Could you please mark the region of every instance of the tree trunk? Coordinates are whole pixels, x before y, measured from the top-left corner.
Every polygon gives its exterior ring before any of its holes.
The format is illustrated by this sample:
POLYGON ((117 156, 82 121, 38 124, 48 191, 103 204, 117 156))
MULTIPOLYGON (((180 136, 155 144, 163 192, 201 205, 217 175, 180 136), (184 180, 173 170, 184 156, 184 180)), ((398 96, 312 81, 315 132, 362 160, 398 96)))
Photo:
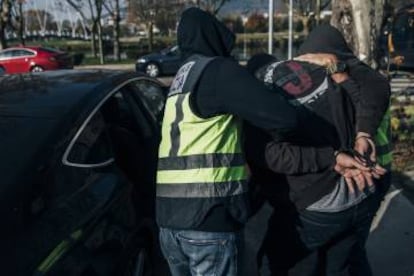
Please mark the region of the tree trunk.
POLYGON ((91 34, 91 48, 93 57, 97 58, 96 36, 95 36, 97 29, 97 23, 95 22, 92 23, 91 34))
POLYGON ((5 36, 5 31, 3 27, 3 25, 2 27, 0 23, 0 50, 4 49, 8 47, 7 40, 5 36))
POLYGON ((332 0, 332 8, 333 12, 331 20, 331 24, 339 29, 343 34, 348 44, 359 59, 371 66, 376 68, 378 64, 377 60, 377 51, 378 37, 382 21, 384 4, 384 0, 368 0, 364 1, 356 0, 332 0))
POLYGON ((71 29, 72 37, 76 37, 76 33, 77 23, 76 22, 74 23, 71 22, 71 29))
POLYGON ((99 52, 100 64, 104 64, 104 53, 103 48, 102 31, 102 27, 100 23, 100 22, 97 23, 98 37, 98 42, 99 52))
POLYGON ((120 61, 120 45, 119 41, 120 31, 120 17, 119 0, 116 0, 115 2, 114 21, 114 25, 113 34, 114 38, 113 45, 113 52, 114 58, 116 61, 120 61))
POLYGON ((151 20, 148 24, 148 48, 149 52, 152 52, 153 50, 153 23, 151 20))
POLYGON ((18 5, 19 14, 18 27, 18 35, 21 45, 25 45, 24 27, 25 23, 23 12, 23 4, 21 1, 18 5))
POLYGON ((8 45, 5 33, 8 25, 10 23, 11 3, 9 0, 2 0, 4 1, 0 1, 1 6, 0 9, 0 49, 4 49, 8 47, 8 45))

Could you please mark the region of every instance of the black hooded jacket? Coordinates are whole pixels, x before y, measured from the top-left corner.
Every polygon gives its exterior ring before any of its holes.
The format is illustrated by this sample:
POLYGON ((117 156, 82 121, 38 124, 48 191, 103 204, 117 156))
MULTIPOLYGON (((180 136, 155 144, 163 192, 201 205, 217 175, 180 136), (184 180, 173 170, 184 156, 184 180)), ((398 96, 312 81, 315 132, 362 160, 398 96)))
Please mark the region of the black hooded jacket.
POLYGON ((262 83, 249 74, 247 70, 230 56, 235 40, 234 34, 222 23, 210 14, 196 8, 189 8, 183 12, 177 31, 178 46, 183 55, 187 58, 194 54, 198 54, 209 57, 217 57, 206 68, 191 98, 192 108, 199 116, 207 118, 220 114, 234 114, 256 126, 274 133, 286 130, 292 130, 297 126, 298 120, 296 111, 283 97, 269 89, 262 83))
MULTIPOLYGON (((281 143, 274 140, 259 131, 252 128, 249 132, 248 138, 253 137, 262 148, 254 147, 248 142, 247 153, 252 159, 255 180, 260 183, 263 188, 265 196, 274 205, 290 203, 294 203, 296 209, 303 209, 331 191, 336 179, 335 175, 332 169, 333 159, 333 154, 329 152, 329 148, 321 147, 298 146, 291 143, 281 143), (287 181, 290 185, 282 185, 287 181), (283 173, 277 175, 273 172, 283 173), (262 153, 262 157, 257 152, 262 153)), ((347 63, 349 70, 350 79, 340 84, 348 94, 356 108, 356 118, 354 119, 354 112, 351 104, 345 99, 339 99, 334 103, 335 108, 333 114, 333 118, 342 139, 341 147, 350 148, 356 131, 362 131, 374 135, 388 106, 389 95, 390 91, 388 82, 380 74, 358 60, 348 47, 341 33, 331 26, 322 26, 315 29, 309 36, 300 48, 300 54, 311 53, 328 53, 335 54, 338 59, 347 63), (356 124, 355 130, 349 128, 341 129, 347 121, 356 124)), ((317 134, 323 134, 319 130, 317 134)), ((257 64, 253 69, 258 68, 257 64)))
MULTIPOLYGON (((198 82, 190 95, 190 104, 193 112, 202 118, 207 118, 223 114, 233 114, 249 122, 257 127, 267 130, 268 133, 277 135, 281 132, 290 132, 297 126, 298 120, 296 111, 279 93, 275 93, 251 75, 230 56, 235 40, 235 35, 213 16, 197 8, 189 8, 183 12, 177 31, 178 47, 186 59, 196 54, 208 57, 215 57, 204 70, 198 82)), ((231 207, 223 200, 212 207, 205 216, 202 222, 197 224, 193 230, 223 232, 234 231, 241 227, 250 212, 241 207, 237 218, 231 215, 229 211, 231 207)), ((159 198, 158 203, 163 205, 156 217, 166 217, 168 210, 178 209, 159 198), (160 214, 161 210, 167 210, 165 214, 160 214)), ((185 199, 181 199, 174 202, 184 208, 188 208, 188 204, 184 207, 185 199)), ((230 202, 237 202, 236 198, 230 202)))
POLYGON ((388 81, 379 73, 360 61, 353 53, 347 44, 342 34, 335 27, 328 25, 324 25, 316 28, 312 31, 304 42, 300 47, 299 54, 314 53, 328 53, 336 55, 339 60, 345 62, 348 68, 348 73, 354 83, 348 82, 343 85, 357 85, 359 89, 345 89, 349 91, 360 91, 350 95, 356 108, 356 131, 366 132, 374 136, 389 105, 390 89, 388 81))
MULTIPOLYGON (((316 90, 323 82, 328 81, 327 91, 301 103, 297 102, 297 108, 305 107, 309 110, 307 123, 302 128, 302 134, 291 138, 287 141, 279 141, 272 138, 258 129, 247 124, 246 129, 246 153, 253 175, 252 180, 260 187, 259 191, 274 207, 281 206, 291 206, 299 210, 305 208, 333 190, 340 176, 333 170, 334 158, 334 150, 343 149, 349 149, 355 136, 353 127, 354 123, 352 104, 347 95, 341 88, 326 78, 326 72, 324 68, 310 64, 293 61, 287 61, 274 68, 275 58, 269 55, 264 54, 254 56, 249 60, 247 67, 253 74, 273 88, 283 87, 287 90, 282 94, 291 99, 298 97, 304 99, 316 90), (290 68, 297 68, 293 75, 290 68), (306 75, 301 80, 298 75, 306 75), (268 69, 272 73, 270 79, 268 69)), ((349 91, 355 94, 359 91, 349 91)))

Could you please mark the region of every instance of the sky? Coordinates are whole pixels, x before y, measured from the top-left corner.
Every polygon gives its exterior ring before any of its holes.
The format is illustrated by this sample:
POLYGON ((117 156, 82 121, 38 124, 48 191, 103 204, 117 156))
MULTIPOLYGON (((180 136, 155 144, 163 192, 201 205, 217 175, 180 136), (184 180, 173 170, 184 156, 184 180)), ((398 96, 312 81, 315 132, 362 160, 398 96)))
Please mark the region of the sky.
MULTIPOLYGON (((231 0, 230 2, 226 3, 222 10, 224 13, 235 12, 243 12, 255 10, 266 10, 268 6, 269 0, 231 0)), ((51 11, 52 15, 57 19, 68 19, 76 17, 76 15, 71 8, 64 11, 59 11, 56 7, 59 0, 27 0, 26 8, 35 9, 43 9, 51 11)), ((282 4, 282 0, 275 0, 275 5, 274 3, 275 10, 279 10, 285 4, 282 4)), ((88 14, 88 10, 86 8, 84 13, 88 14)))
POLYGON ((53 15, 55 20, 58 19, 69 19, 77 16, 76 15, 71 9, 64 10, 60 10, 56 4, 60 1, 56 0, 27 0, 27 4, 25 5, 25 9, 35 9, 46 10, 53 15))
MULTIPOLYGON (((225 7, 222 8, 228 11, 236 9, 258 9, 262 7, 267 7, 269 2, 269 0, 231 0, 231 1, 227 3, 226 2, 225 7)), ((44 9, 47 7, 51 8, 52 7, 60 0, 27 0, 29 6, 33 7, 37 6, 39 8, 44 9)), ((278 5, 281 5, 281 0, 275 0, 275 7, 276 9, 278 5)))

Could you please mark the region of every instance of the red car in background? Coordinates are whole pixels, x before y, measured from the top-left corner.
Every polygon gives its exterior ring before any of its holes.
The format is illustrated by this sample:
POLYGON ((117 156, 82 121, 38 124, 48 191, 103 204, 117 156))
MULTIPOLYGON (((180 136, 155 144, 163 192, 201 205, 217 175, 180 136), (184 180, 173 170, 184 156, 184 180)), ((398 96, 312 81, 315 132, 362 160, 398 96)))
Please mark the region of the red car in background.
POLYGON ((9 74, 31 72, 39 72, 47 70, 68 69, 73 68, 73 64, 72 57, 67 53, 56 49, 38 46, 19 46, 5 49, 0 52, 0 72, 3 68, 6 74, 9 74))

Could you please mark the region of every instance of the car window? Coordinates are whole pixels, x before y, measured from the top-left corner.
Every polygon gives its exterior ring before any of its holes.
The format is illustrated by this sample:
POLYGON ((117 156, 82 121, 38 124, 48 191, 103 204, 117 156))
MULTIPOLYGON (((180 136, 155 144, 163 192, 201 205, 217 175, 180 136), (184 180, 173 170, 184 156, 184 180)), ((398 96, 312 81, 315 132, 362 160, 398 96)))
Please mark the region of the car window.
POLYGON ((115 125, 123 127, 129 129, 134 129, 136 126, 133 120, 133 115, 132 115, 129 107, 120 91, 115 93, 102 105, 101 110, 104 117, 105 121, 108 125, 115 125))
POLYGON ((49 53, 54 54, 63 52, 59 50, 54 48, 45 47, 41 47, 40 49, 39 47, 39 50, 49 53))
POLYGON ((111 160, 113 160, 113 156, 110 142, 105 123, 104 118, 101 112, 97 111, 83 129, 72 145, 67 156, 67 162, 77 165, 94 165, 107 163, 111 160))
POLYGON ((13 56, 33 56, 36 54, 31 51, 22 49, 18 49, 20 50, 14 50, 13 52, 13 56))
POLYGON ((154 82, 147 80, 139 80, 132 83, 133 93, 138 97, 143 100, 142 102, 151 114, 156 121, 161 122, 163 114, 164 105, 166 98, 166 90, 158 84, 154 82))
POLYGON ((171 48, 171 53, 173 53, 175 55, 179 55, 180 54, 179 47, 177 46, 175 46, 171 48))
POLYGON ((12 51, 8 50, 4 51, 0 53, 0 58, 2 58, 11 57, 12 55, 12 51))

